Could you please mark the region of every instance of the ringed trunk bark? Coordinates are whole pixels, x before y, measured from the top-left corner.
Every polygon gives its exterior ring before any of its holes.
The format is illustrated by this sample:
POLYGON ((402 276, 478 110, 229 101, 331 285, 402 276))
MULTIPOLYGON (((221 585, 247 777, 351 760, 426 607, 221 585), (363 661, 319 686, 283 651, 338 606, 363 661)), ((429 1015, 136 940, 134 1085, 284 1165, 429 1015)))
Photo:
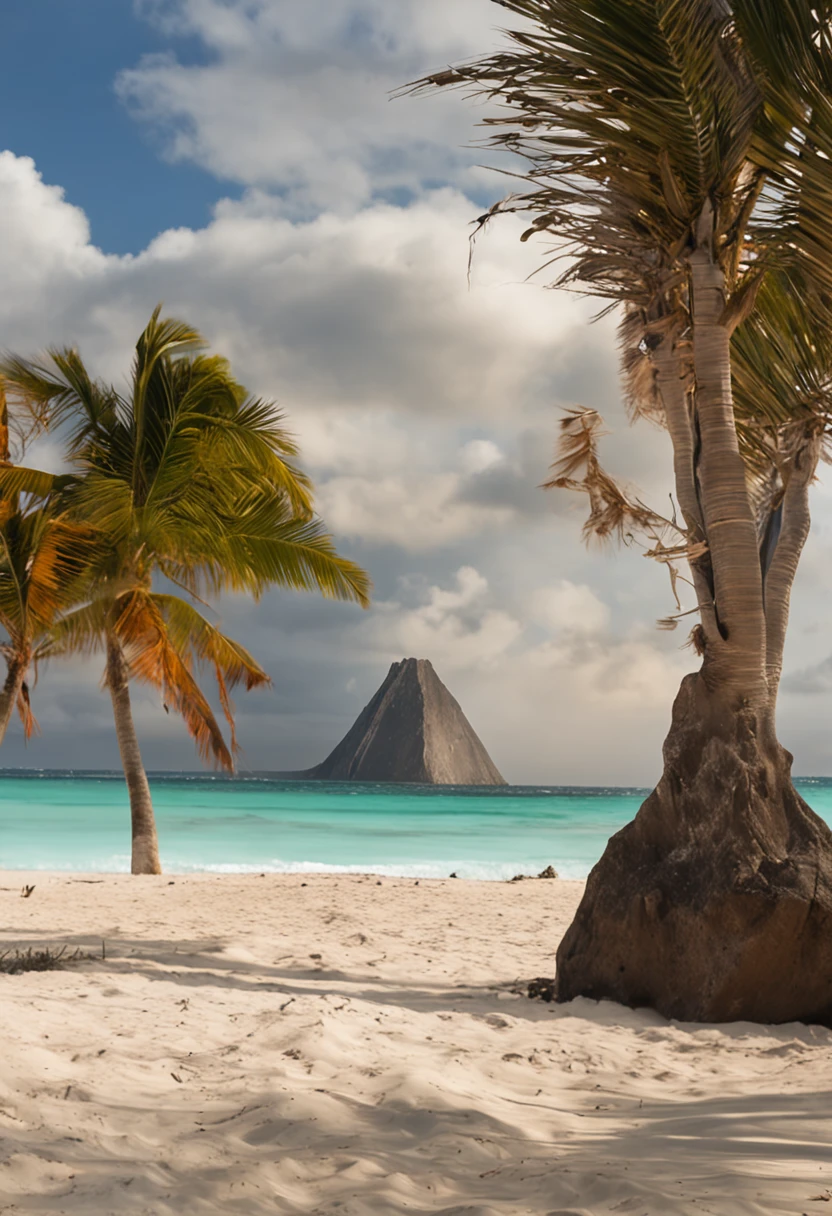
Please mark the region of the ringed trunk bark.
POLYGON ((132 834, 131 873, 136 874, 161 874, 156 828, 150 789, 142 761, 130 703, 128 670, 119 640, 111 636, 107 641, 107 684, 111 695, 119 749, 130 801, 132 834))
POLYGON ((11 658, 8 662, 7 676, 3 688, 0 692, 0 744, 2 744, 19 697, 24 681, 26 673, 26 664, 11 658))
POLYGON ((701 447, 697 467, 699 493, 714 582, 714 596, 719 636, 709 636, 704 676, 711 688, 734 694, 741 703, 761 707, 769 702, 765 673, 765 625, 762 582, 755 521, 747 490, 745 467, 740 453, 733 411, 729 329, 721 322, 725 299, 724 275, 706 241, 690 257, 696 413, 701 447))
POLYGON ((782 505, 782 526, 770 567, 765 579, 765 597, 767 630, 766 647, 766 669, 771 706, 775 705, 781 674, 788 621, 791 591, 802 552, 810 530, 809 488, 813 480, 820 455, 820 439, 815 435, 796 453, 789 476, 782 505))
POLYGON ((590 876, 581 905, 557 952, 556 1000, 567 1001, 579 995, 653 1007, 666 1016, 689 1021, 832 1022, 832 833, 799 796, 790 779, 791 757, 777 742, 769 707, 737 709, 736 702, 712 691, 700 673, 684 679, 675 704, 671 730, 664 747, 665 770, 659 785, 642 806, 634 821, 614 836, 590 876))
MULTIPOLYGON (((677 496, 691 544, 705 540, 704 518, 698 496, 696 465, 696 447, 688 402, 688 391, 681 359, 672 336, 664 339, 654 354, 658 388, 665 410, 666 425, 672 444, 674 456, 674 474, 677 496)), ((714 601, 714 583, 710 552, 703 557, 691 561, 690 566, 701 622, 710 643, 717 647, 721 642, 714 601)))

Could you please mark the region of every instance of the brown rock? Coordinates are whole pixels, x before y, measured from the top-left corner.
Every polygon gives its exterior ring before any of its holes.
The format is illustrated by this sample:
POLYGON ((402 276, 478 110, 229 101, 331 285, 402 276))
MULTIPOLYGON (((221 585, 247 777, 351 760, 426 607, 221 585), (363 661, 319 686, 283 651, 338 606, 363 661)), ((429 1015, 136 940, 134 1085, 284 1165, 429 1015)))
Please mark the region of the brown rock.
POLYGON ((732 708, 711 698, 700 676, 686 677, 675 704, 672 729, 665 745, 665 770, 659 785, 642 806, 634 821, 613 837, 589 879, 581 905, 557 952, 556 998, 562 1002, 576 997, 607 998, 633 1006, 650 1005, 666 1016, 690 1021, 832 1022, 832 833, 799 796, 790 779, 791 756, 777 742, 768 715, 732 708))

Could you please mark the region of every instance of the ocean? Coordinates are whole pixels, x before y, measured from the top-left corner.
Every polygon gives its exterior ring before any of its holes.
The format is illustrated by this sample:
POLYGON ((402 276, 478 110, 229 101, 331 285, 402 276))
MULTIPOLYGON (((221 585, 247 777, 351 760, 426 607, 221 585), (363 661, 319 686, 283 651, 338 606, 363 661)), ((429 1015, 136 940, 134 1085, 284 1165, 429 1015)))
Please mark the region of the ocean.
MULTIPOLYGON (((265 774, 232 778, 190 773, 151 774, 163 866, 167 872, 367 872, 394 876, 505 879, 520 873, 535 874, 550 864, 565 878, 584 878, 600 856, 608 837, 630 820, 649 791, 630 788, 538 787, 460 788, 283 781, 265 774)), ((0 770, 0 869, 128 872, 130 867, 129 803, 121 773, 0 770)), ((832 824, 832 778, 798 779, 797 786, 814 810, 832 824)))

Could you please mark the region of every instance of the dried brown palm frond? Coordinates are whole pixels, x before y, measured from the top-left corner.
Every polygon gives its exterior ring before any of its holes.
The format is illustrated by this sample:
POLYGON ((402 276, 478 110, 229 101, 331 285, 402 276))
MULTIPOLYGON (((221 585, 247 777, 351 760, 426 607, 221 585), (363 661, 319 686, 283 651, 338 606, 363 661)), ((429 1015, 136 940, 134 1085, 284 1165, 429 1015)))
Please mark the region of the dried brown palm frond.
POLYGON ((692 536, 678 521, 674 512, 670 519, 654 511, 624 489, 601 465, 598 450, 599 441, 605 434, 603 420, 596 410, 573 408, 565 412, 560 424, 561 431, 551 478, 543 485, 545 489, 566 489, 587 494, 590 507, 589 515, 583 526, 584 540, 616 541, 623 544, 637 543, 640 537, 650 543, 643 555, 662 564, 668 569, 672 593, 680 614, 660 620, 659 627, 673 630, 679 617, 684 615, 678 590, 679 581, 689 582, 680 572, 680 564, 700 561, 708 554, 708 546, 703 540, 692 536))
POLYGON ((614 540, 624 544, 632 539, 635 532, 643 532, 657 541, 671 531, 685 537, 685 530, 675 521, 659 514, 628 493, 601 465, 598 450, 599 441, 606 434, 602 417, 594 409, 572 408, 565 411, 560 423, 560 433, 555 460, 551 467, 552 476, 542 485, 544 489, 567 489, 584 493, 589 497, 590 512, 583 528, 585 539, 614 540))

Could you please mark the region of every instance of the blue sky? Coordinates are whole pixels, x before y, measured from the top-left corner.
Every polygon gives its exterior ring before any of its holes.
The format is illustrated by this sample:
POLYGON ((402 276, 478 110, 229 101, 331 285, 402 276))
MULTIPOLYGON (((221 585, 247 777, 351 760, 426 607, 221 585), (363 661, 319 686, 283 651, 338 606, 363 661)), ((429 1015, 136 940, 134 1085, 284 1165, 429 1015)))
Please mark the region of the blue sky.
MULTIPOLYGON (((317 505, 342 551, 365 564, 376 584, 370 612, 274 592, 256 606, 234 598, 215 607, 225 628, 245 640, 275 680, 271 690, 238 698, 238 724, 245 764, 254 769, 307 768, 328 754, 384 677, 392 660, 431 658, 509 781, 643 785, 656 778, 674 691, 693 660, 680 635, 658 633, 653 622, 673 608, 665 575, 637 553, 587 552, 580 543, 581 502, 542 492, 561 406, 599 407, 611 431, 603 452, 610 468, 661 509, 671 485, 666 438, 647 425, 629 429, 619 394, 613 322, 589 325, 596 306, 527 279, 547 254, 545 246, 518 242, 524 222, 507 217, 478 242, 470 287, 466 276, 470 223, 506 182, 477 166, 490 156, 470 150, 483 109, 456 94, 390 101, 391 91, 430 70, 501 46, 504 8, 480 0, 4 0, 4 62, 0 86, 0 347, 33 354, 48 343, 75 342, 95 373, 122 382, 138 335, 157 301, 196 325, 254 392, 281 402, 317 487, 317 505)), ((832 773, 828 725, 832 711, 832 671, 826 607, 832 593, 832 497, 822 484, 815 495, 815 525, 797 583, 780 712, 780 729, 801 773, 832 773)), ((26 749, 16 725, 4 744, 4 764, 109 768, 118 764, 109 703, 100 690, 101 658, 57 664, 43 672, 33 702, 44 732, 26 749)), ((136 687, 133 700, 145 758, 150 768, 195 768, 193 744, 152 694, 136 687)))
POLYGON ((210 209, 217 199, 240 190, 193 165, 167 163, 159 154, 159 138, 133 121, 115 91, 117 72, 133 66, 141 57, 173 50, 184 63, 200 58, 201 46, 194 38, 161 33, 153 23, 138 16, 130 0, 3 0, 4 65, 0 78, 0 146, 33 158, 48 181, 62 184, 69 200, 83 208, 91 222, 93 241, 109 253, 138 252, 161 230, 182 225, 201 226, 210 220, 210 209))

